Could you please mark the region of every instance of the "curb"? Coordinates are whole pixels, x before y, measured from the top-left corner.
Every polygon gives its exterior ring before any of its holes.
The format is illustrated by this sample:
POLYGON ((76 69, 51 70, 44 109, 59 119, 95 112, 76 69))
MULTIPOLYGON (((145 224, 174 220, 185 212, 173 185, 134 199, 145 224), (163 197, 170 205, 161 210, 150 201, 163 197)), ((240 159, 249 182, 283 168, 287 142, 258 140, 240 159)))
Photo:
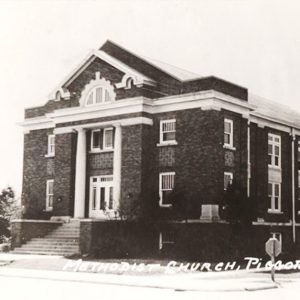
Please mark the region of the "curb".
MULTIPOLYGON (((212 292, 216 293, 223 292, 247 292, 255 291, 278 288, 278 285, 255 287, 248 288, 243 286, 239 287, 225 288, 216 289, 202 288, 201 287, 197 288, 197 282, 192 283, 183 284, 185 283, 176 285, 176 281, 170 284, 169 282, 153 281, 152 283, 146 282, 138 282, 134 281, 134 278, 119 280, 114 280, 118 278, 114 275, 104 276, 99 277, 93 276, 85 276, 81 273, 75 273, 56 271, 39 271, 37 272, 33 270, 16 269, 6 268, 4 267, 0 269, 0 277, 23 278, 27 278, 45 280, 63 281, 81 283, 86 283, 104 285, 134 287, 158 289, 164 289, 173 290, 177 292, 182 292, 186 291, 193 292, 212 292), (61 274, 57 276, 59 272, 61 274)), ((160 278, 155 278, 158 280, 160 278)))

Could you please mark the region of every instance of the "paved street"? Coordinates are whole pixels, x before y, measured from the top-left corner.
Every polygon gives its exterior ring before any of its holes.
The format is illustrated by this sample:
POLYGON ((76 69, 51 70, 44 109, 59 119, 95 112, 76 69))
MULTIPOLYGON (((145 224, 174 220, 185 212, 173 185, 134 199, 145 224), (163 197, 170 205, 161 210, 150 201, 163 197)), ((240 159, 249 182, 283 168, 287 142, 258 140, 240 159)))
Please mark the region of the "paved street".
MULTIPOLYGON (((176 299, 199 299, 202 295, 206 299, 248 299, 264 299, 269 298, 274 300, 289 296, 294 297, 300 294, 300 272, 295 272, 288 274, 276 274, 279 285, 275 285, 271 282, 269 273, 240 270, 236 271, 212 272, 200 272, 165 274, 165 266, 150 274, 133 272, 118 273, 92 272, 83 270, 75 272, 70 269, 64 270, 64 265, 76 262, 62 257, 0 254, 0 276, 1 296, 6 296, 10 299, 63 299, 67 298, 76 299, 83 299, 90 296, 94 297, 98 295, 103 299, 115 299, 120 297, 124 299, 151 299, 155 296, 176 299)), ((108 264, 102 261, 101 263, 108 264)))
POLYGON ((300 287, 299 282, 291 283, 282 288, 251 292, 244 291, 236 292, 206 292, 184 291, 176 291, 173 289, 149 288, 139 287, 131 287, 119 285, 104 284, 92 282, 78 282, 65 280, 26 278, 10 275, 8 276, 0 275, 1 293, 1 297, 7 297, 10 299, 41 299, 45 300, 50 299, 83 299, 87 297, 95 298, 101 297, 101 299, 137 299, 153 299, 153 297, 179 299, 198 299, 202 297, 206 299, 229 299, 233 300, 248 299, 264 299, 269 298, 274 300, 289 297, 294 297, 300 293, 300 287))

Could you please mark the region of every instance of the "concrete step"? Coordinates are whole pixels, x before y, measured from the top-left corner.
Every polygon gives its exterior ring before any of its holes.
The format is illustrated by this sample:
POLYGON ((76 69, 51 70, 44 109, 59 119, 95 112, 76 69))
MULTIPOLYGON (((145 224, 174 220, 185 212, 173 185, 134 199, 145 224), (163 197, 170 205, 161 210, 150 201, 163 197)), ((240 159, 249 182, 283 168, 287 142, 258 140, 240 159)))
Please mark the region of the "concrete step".
POLYGON ((76 242, 72 241, 62 242, 60 240, 56 241, 49 241, 51 242, 40 240, 42 241, 30 241, 24 245, 52 245, 54 244, 59 245, 63 245, 61 246, 65 245, 70 246, 75 245, 79 245, 79 243, 75 241, 76 242))
POLYGON ((78 235, 79 237, 80 233, 81 232, 69 231, 54 231, 56 232, 52 232, 46 235, 46 236, 49 235, 53 235, 57 234, 62 235, 78 235))
POLYGON ((31 245, 27 244, 20 247, 24 250, 31 250, 29 249, 38 250, 47 250, 45 251, 52 250, 57 250, 62 251, 60 250, 75 251, 75 252, 79 251, 79 246, 70 246, 52 245, 31 245))
POLYGON ((74 251, 73 250, 65 249, 43 249, 31 248, 27 248, 20 247, 16 248, 12 251, 24 251, 29 252, 27 251, 32 251, 37 252, 35 251, 48 252, 55 252, 59 253, 62 252, 66 253, 67 252, 74 253, 74 251))
POLYGON ((29 242, 41 242, 50 243, 52 244, 53 242, 62 243, 79 243, 79 239, 77 238, 68 239, 64 238, 46 238, 44 239, 33 239, 29 242))
POLYGON ((21 246, 21 247, 25 247, 29 246, 36 247, 40 246, 41 247, 49 247, 53 246, 60 247, 79 247, 79 243, 58 243, 54 242, 52 243, 27 243, 21 246))
POLYGON ((54 231, 49 233, 49 234, 56 233, 63 233, 68 234, 72 233, 77 234, 79 235, 80 233, 79 229, 78 231, 74 230, 56 230, 54 231))
POLYGON ((61 252, 57 251, 44 251, 24 250, 20 248, 15 250, 11 252, 17 254, 26 254, 43 255, 55 255, 64 256, 68 256, 76 254, 80 254, 79 253, 75 253, 71 251, 70 252, 68 251, 61 252))
POLYGON ((80 229, 80 222, 72 222, 67 224, 63 224, 59 227, 55 229, 44 237, 34 238, 25 244, 20 247, 13 250, 12 253, 27 254, 40 254, 55 255, 68 256, 80 253, 79 245, 80 229))
POLYGON ((64 236, 66 235, 60 236, 53 235, 48 235, 44 238, 42 239, 57 239, 72 240, 79 240, 79 236, 64 236))
POLYGON ((44 238, 49 239, 67 239, 71 240, 74 239, 78 239, 79 241, 79 236, 63 235, 49 235, 44 238))

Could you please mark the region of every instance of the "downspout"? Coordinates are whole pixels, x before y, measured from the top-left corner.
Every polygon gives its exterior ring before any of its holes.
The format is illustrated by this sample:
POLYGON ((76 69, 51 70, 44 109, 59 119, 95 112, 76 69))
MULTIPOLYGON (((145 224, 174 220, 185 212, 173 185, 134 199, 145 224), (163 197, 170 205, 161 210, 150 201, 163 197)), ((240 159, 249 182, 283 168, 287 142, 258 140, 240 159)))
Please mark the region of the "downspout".
POLYGON ((294 244, 296 241, 296 236, 295 211, 295 135, 294 128, 291 128, 292 142, 292 182, 292 223, 293 239, 294 244))
POLYGON ((251 168, 250 151, 250 119, 248 116, 247 129, 247 196, 249 199, 250 195, 250 186, 251 172, 251 168))

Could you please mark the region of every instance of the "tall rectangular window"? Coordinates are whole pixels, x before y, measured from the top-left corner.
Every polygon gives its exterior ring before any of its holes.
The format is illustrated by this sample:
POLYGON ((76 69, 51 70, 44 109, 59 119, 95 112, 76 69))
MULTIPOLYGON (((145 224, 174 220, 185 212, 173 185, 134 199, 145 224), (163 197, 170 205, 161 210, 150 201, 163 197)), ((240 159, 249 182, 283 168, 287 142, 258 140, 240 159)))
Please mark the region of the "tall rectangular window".
POLYGON ((233 120, 229 119, 224 119, 224 146, 227 147, 233 147, 233 120))
POLYGON ((105 130, 104 128, 103 138, 104 140, 103 145, 103 149, 112 149, 113 147, 113 128, 106 128, 105 130))
POLYGON ((99 129, 95 130, 92 130, 91 135, 91 150, 100 150, 101 148, 101 130, 99 129))
POLYGON ((271 166, 276 167, 280 167, 281 165, 281 138, 279 135, 275 135, 270 133, 268 135, 268 164, 271 166))
POLYGON ((159 190, 160 202, 160 206, 165 206, 167 207, 173 205, 169 202, 168 198, 168 195, 171 193, 174 188, 175 174, 175 172, 167 172, 163 173, 160 173, 159 176, 159 190))
POLYGON ((268 191, 269 207, 268 212, 272 213, 276 213, 281 212, 281 184, 279 183, 268 182, 268 191))
POLYGON ((54 156, 55 154, 55 135, 51 134, 53 135, 48 135, 48 156, 54 156))
POLYGON ((47 180, 46 185, 46 210, 49 211, 53 210, 53 199, 54 193, 53 191, 54 181, 52 178, 51 180, 47 180))
POLYGON ((91 131, 91 151, 94 152, 92 151, 96 152, 104 150, 112 150, 113 148, 113 128, 105 128, 103 129, 96 129, 91 131))
POLYGON ((297 159, 299 163, 300 159, 300 141, 298 141, 298 144, 297 151, 298 149, 297 154, 297 159))
POLYGON ((174 119, 170 120, 164 120, 160 121, 160 143, 163 144, 172 143, 176 143, 176 120, 174 119))

